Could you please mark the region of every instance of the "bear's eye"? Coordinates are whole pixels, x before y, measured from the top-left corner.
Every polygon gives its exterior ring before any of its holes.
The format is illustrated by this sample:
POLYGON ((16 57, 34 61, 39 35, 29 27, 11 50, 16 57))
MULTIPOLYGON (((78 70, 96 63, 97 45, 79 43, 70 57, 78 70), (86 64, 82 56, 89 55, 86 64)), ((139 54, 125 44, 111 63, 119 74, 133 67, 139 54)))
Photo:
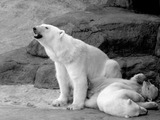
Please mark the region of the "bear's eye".
POLYGON ((48 29, 50 28, 46 27, 44 28, 48 29))

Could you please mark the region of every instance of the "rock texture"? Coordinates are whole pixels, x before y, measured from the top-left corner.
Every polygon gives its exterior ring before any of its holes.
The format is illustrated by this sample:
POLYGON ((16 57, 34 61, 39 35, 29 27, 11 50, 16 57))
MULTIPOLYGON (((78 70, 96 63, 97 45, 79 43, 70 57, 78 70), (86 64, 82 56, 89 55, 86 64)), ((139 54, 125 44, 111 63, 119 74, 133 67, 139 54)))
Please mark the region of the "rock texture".
POLYGON ((27 49, 27 53, 28 53, 34 56, 39 56, 40 57, 47 58, 48 57, 43 47, 44 46, 42 46, 35 40, 34 40, 28 45, 27 49))
POLYGON ((0 46, 0 54, 9 51, 13 50, 17 48, 23 47, 30 43, 33 38, 32 36, 32 32, 31 28, 36 25, 41 24, 46 17, 53 16, 61 15, 71 11, 79 10, 83 10, 90 6, 95 7, 95 6, 106 7, 122 7, 128 9, 133 9, 138 12, 151 13, 160 15, 160 7, 159 0, 151 0, 153 1, 147 0, 44 0, 46 1, 40 0, 1 0, 0 5, 0 22, 0 41, 1 39, 0 46))
POLYGON ((40 0, 1 0, 0 3, 0 27, 0 54, 22 47, 23 47, 29 44, 33 38, 32 27, 36 25, 41 24, 44 19, 45 18, 54 15, 54 16, 61 15, 68 12, 78 10, 83 10, 86 8, 86 4, 83 3, 84 0, 44 0, 46 1, 40 0))
POLYGON ((154 14, 158 14, 159 16, 160 12, 160 2, 159 0, 155 0, 151 2, 152 1, 146 0, 88 0, 89 5, 86 7, 90 6, 89 7, 93 6, 91 7, 95 6, 93 7, 97 6, 104 7, 119 7, 123 8, 130 9, 134 10, 135 12, 142 13, 154 14), (149 8, 151 9, 148 9, 149 8))
MULTIPOLYGON (((158 17, 155 17, 151 16, 132 13, 118 8, 105 8, 107 9, 99 10, 91 9, 90 11, 69 13, 59 17, 53 18, 48 18, 43 22, 48 23, 56 26, 61 27, 66 30, 69 34, 86 42, 97 47, 98 47, 106 53, 111 57, 119 56, 128 56, 132 54, 154 54, 155 50, 158 28, 160 23, 158 17)), ((33 41, 32 45, 35 44, 36 46, 28 50, 32 55, 32 50, 32 49, 36 49, 33 52, 38 50, 37 44, 33 41)), ((39 55, 38 52, 37 55, 39 55)))
POLYGON ((55 77, 55 73, 54 64, 50 59, 42 57, 36 57, 31 55, 27 53, 27 48, 25 47, 18 49, 11 52, 10 52, 0 55, 0 84, 5 85, 25 84, 33 84, 36 86, 34 87, 42 88, 46 88, 55 89, 59 88, 57 81, 55 77))
MULTIPOLYGON (((109 57, 117 60, 120 64, 122 69, 122 73, 124 78, 129 78, 135 74, 141 72, 147 75, 151 82, 156 84, 158 88, 160 83, 159 74, 160 67, 159 52, 159 34, 160 18, 155 16, 140 14, 133 13, 121 8, 107 8, 91 7, 83 11, 72 12, 56 17, 50 17, 44 20, 44 23, 51 24, 61 28, 65 30, 69 34, 76 38, 78 38, 89 44, 93 45, 99 48, 106 53, 109 57)), ((30 79, 27 83, 33 83, 36 87, 51 88, 59 88, 55 77, 55 73, 54 66, 52 61, 48 59, 43 47, 35 40, 34 40, 26 47, 26 51, 23 51, 24 56, 20 55, 22 54, 17 54, 17 52, 12 52, 12 55, 8 54, 8 59, 5 59, 5 62, 2 62, 1 74, 1 81, 7 81, 3 77, 4 71, 8 76, 11 70, 15 72, 14 76, 19 78, 14 79, 17 84, 16 80, 20 81, 20 78, 26 81, 22 76, 30 75, 30 79), (25 60, 23 61, 19 62, 18 57, 25 60), (3 68, 3 65, 6 66, 8 65, 8 68, 3 68), (17 56, 14 59, 10 56, 17 56), (30 56, 25 59, 25 56, 30 56), (36 58, 38 61, 34 62, 36 58), (18 72, 22 70, 24 72, 18 72), (29 62, 25 62, 28 60, 29 62), (13 62, 6 62, 11 61, 13 62)), ((11 77, 6 79, 11 80, 11 77)))
POLYGON ((84 1, 84 3, 86 3, 90 6, 98 6, 113 7, 120 7, 127 8, 131 8, 131 6, 133 2, 133 0, 87 0, 89 1, 84 1))
MULTIPOLYGON (((159 67, 159 34, 158 30, 160 25, 160 18, 153 16, 141 14, 136 14, 123 9, 117 8, 107 8, 103 9, 98 7, 99 8, 94 8, 90 7, 86 11, 74 12, 68 13, 62 16, 56 17, 52 17, 48 18, 43 22, 54 25, 63 29, 69 34, 76 38, 78 38, 84 41, 89 44, 93 45, 100 48, 103 51, 111 58, 115 58, 120 64, 122 69, 123 77, 125 78, 129 78, 135 74, 141 72, 147 75, 152 81, 154 84, 155 82, 158 87, 160 82, 158 78, 159 74, 158 71, 160 70, 159 67)), ((44 50, 39 43, 34 40, 30 44, 28 48, 28 53, 41 57, 41 54, 46 55, 44 50), (39 55, 39 48, 41 48, 39 55)))
POLYGON ((35 84, 34 82, 35 87, 42 88, 48 88, 52 89, 55 88, 53 89, 59 88, 59 86, 56 79, 55 74, 55 70, 53 60, 52 62, 49 58, 49 60, 47 60, 42 63, 37 71, 35 79, 35 84))
POLYGON ((157 42, 155 50, 155 55, 159 57, 160 57, 160 28, 159 26, 157 38, 157 42))
POLYGON ((20 48, 22 49, 13 50, 15 51, 11 52, 0 55, 0 84, 33 84, 35 79, 37 70, 38 70, 39 65, 44 59, 42 58, 38 58, 30 55, 26 53, 26 48, 20 48))

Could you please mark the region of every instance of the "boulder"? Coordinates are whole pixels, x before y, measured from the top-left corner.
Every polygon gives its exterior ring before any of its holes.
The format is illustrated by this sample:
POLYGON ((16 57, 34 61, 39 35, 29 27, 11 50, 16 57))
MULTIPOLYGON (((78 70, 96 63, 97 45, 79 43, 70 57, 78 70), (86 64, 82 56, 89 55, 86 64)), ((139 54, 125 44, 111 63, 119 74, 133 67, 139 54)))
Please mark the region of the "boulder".
POLYGON ((159 0, 155 0, 151 2, 150 0, 88 0, 87 9, 91 7, 93 8, 94 7, 102 7, 100 8, 107 7, 119 7, 128 9, 133 10, 138 13, 157 14, 159 15, 160 13, 160 2, 159 0))
POLYGON ((34 84, 35 76, 36 78, 36 73, 39 67, 39 64, 45 59, 41 58, 38 58, 30 55, 26 53, 26 47, 22 48, 0 55, 0 84, 34 84))
POLYGON ((32 56, 33 55, 28 54, 26 49, 29 49, 26 47, 22 47, 22 48, 3 54, 0 55, 0 84, 5 85, 25 84, 34 84, 35 87, 42 88, 46 88, 55 89, 59 88, 55 75, 54 62, 49 59, 48 58, 32 56))
POLYGON ((147 77, 155 79, 157 77, 154 74, 156 73, 157 74, 158 67, 157 66, 159 65, 158 61, 159 61, 157 57, 149 55, 148 56, 140 55, 142 56, 138 56, 122 57, 116 58, 116 59, 120 65, 122 69, 123 77, 124 78, 128 78, 128 79, 132 77, 134 75, 138 73, 144 73, 147 77))
MULTIPOLYGON (((76 38, 78 38, 89 44, 93 45, 97 47, 98 47, 112 58, 114 57, 121 56, 128 56, 134 54, 155 54, 155 48, 157 41, 157 36, 158 28, 160 24, 160 19, 158 18, 159 17, 140 14, 136 14, 119 8, 108 8, 104 9, 100 9, 85 11, 74 12, 68 13, 62 16, 56 17, 47 18, 44 22, 45 23, 54 25, 63 29, 69 34, 76 38)), ((28 49, 29 53, 33 55, 42 56, 41 54, 45 55, 46 57, 45 53, 43 49, 41 49, 40 53, 38 52, 40 47, 36 46, 40 46, 38 42, 34 41, 32 41, 29 46, 28 49), (34 47, 29 47, 32 46, 34 47)))
POLYGON ((106 4, 103 6, 108 7, 120 7, 127 8, 131 8, 133 0, 108 0, 106 4))
POLYGON ((108 7, 117 7, 130 8, 132 4, 132 1, 134 0, 89 0, 86 2, 82 1, 85 3, 87 3, 87 5, 92 6, 100 6, 103 7, 101 6, 105 7, 103 6, 108 7))
POLYGON ((35 40, 34 40, 28 45, 27 49, 27 53, 32 54, 30 55, 37 56, 47 58, 48 58, 48 57, 45 51, 43 46, 39 45, 41 44, 39 43, 35 40))
POLYGON ((57 80, 55 76, 55 70, 53 61, 52 61, 49 59, 47 60, 42 63, 37 71, 36 75, 35 80, 34 86, 40 88, 47 88, 54 89, 52 88, 56 89, 60 87, 59 86, 57 80))
POLYGON ((159 26, 157 38, 157 42, 155 50, 155 55, 158 57, 160 57, 160 28, 159 26))
MULTIPOLYGON (((89 44, 93 45, 99 48, 106 53, 109 57, 117 60, 121 66, 122 72, 124 78, 129 78, 135 74, 140 73, 140 72, 146 74, 149 79, 152 79, 151 83, 152 82, 159 86, 160 82, 159 75, 160 68, 159 56, 159 34, 158 29, 160 25, 160 18, 155 16, 134 13, 121 8, 104 8, 106 9, 98 8, 94 8, 84 11, 71 12, 63 15, 64 16, 51 17, 44 20, 44 23, 51 24, 65 30, 69 34, 76 38, 78 38, 89 44)), ((48 59, 43 47, 34 39, 27 48, 27 53, 24 48, 14 52, 6 55, 9 59, 3 56, 4 61, 0 61, 0 72, 1 81, 7 81, 3 74, 10 75, 12 72, 13 79, 19 83, 21 77, 27 82, 24 83, 33 83, 36 87, 51 88, 58 88, 58 84, 55 77, 55 69, 52 61, 48 59), (20 76, 26 76, 31 75, 30 81, 20 76), (18 72, 22 70, 24 72, 18 72), (22 53, 18 53, 22 51, 22 53)), ((11 80, 11 77, 6 79, 11 80)))

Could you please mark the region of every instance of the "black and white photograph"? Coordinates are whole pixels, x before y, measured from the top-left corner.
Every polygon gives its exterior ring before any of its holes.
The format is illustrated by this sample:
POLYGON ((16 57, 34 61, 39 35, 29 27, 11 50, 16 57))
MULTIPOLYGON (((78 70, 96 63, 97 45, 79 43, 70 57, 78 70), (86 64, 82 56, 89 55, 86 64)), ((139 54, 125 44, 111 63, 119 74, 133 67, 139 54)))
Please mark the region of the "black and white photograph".
POLYGON ((160 0, 69 0, 0 0, 0 120, 128 120, 160 120, 160 0))

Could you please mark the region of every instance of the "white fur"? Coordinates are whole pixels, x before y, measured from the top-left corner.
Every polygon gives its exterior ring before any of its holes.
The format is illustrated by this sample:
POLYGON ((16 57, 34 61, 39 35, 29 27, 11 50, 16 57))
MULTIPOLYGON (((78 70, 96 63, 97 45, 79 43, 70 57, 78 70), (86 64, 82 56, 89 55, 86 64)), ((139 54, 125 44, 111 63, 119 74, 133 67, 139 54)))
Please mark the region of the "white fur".
POLYGON ((83 108, 87 93, 88 85, 89 84, 92 86, 97 86, 94 84, 103 84, 104 81, 97 81, 96 82, 97 78, 106 77, 108 78, 113 77, 121 77, 120 68, 119 64, 115 61, 111 59, 109 59, 107 55, 97 48, 87 44, 82 41, 75 38, 67 34, 62 30, 54 26, 45 24, 41 25, 36 27, 38 33, 39 33, 43 36, 41 39, 37 39, 40 44, 44 47, 47 54, 50 58, 51 59, 55 62, 56 74, 60 89, 61 93, 58 99, 53 102, 54 107, 55 106, 61 106, 67 104, 71 86, 73 89, 73 103, 67 108, 70 109, 79 109, 83 108))
MULTIPOLYGON (((145 102, 144 95, 146 98, 151 97, 149 94, 149 93, 153 93, 152 94, 152 99, 156 97, 158 92, 158 90, 153 84, 143 81, 143 83, 139 84, 138 82, 142 82, 142 81, 138 81, 138 77, 144 76, 141 74, 137 74, 139 75, 135 75, 131 80, 121 80, 113 83, 103 89, 99 94, 97 98, 97 104, 99 109, 104 112, 108 114, 129 118, 130 117, 137 116, 145 114, 147 114, 147 109, 152 108, 156 108, 159 106, 154 102, 145 102)), ((112 79, 114 79, 113 77, 112 79)))

